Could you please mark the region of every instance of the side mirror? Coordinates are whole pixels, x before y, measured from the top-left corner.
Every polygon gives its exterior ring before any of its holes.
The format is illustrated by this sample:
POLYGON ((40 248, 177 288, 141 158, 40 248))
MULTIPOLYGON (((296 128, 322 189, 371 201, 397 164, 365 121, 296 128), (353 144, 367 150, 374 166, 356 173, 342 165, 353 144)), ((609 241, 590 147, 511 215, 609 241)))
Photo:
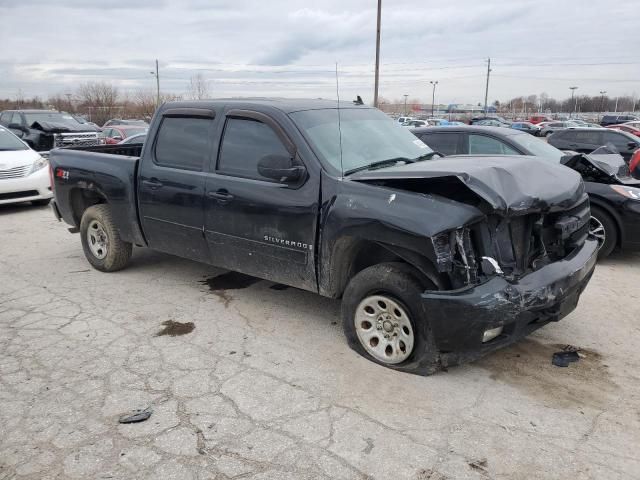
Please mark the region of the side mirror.
POLYGON ((294 165, 292 158, 286 155, 270 154, 262 157, 258 163, 258 172, 264 177, 284 183, 289 183, 294 182, 302 178, 306 170, 303 166, 294 165))
POLYGON ((640 146, 638 143, 634 142, 630 142, 627 144, 630 149, 636 148, 640 146))
POLYGON ((115 136, 111 138, 114 140, 120 141, 123 140, 122 136, 115 136))

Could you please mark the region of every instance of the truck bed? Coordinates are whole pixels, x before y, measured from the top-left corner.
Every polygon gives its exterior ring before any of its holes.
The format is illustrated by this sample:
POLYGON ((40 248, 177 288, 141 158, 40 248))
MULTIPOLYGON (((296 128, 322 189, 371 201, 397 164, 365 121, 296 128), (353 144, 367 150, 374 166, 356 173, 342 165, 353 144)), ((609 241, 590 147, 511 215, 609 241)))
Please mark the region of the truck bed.
POLYGON ((143 144, 141 143, 134 144, 133 142, 129 144, 103 145, 87 146, 67 147, 63 150, 72 150, 97 153, 101 153, 115 155, 138 157, 140 157, 142 152, 143 144))

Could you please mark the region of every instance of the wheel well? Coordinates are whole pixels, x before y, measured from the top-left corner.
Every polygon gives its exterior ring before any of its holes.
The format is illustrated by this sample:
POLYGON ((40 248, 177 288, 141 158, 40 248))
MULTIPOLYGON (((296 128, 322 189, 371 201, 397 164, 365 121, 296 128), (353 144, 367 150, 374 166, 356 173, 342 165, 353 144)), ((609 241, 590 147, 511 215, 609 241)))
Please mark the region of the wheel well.
POLYGON ((106 198, 97 191, 77 188, 71 190, 70 195, 70 203, 73 215, 73 219, 76 226, 79 226, 85 210, 90 207, 97 204, 107 203, 106 198))
POLYGON ((440 289, 444 289, 446 283, 437 272, 433 265, 427 258, 401 248, 389 246, 368 240, 342 239, 341 244, 336 246, 332 260, 331 285, 330 289, 335 297, 340 298, 348 283, 356 274, 369 267, 383 263, 401 263, 409 265, 415 272, 417 278, 425 285, 434 284, 440 289))

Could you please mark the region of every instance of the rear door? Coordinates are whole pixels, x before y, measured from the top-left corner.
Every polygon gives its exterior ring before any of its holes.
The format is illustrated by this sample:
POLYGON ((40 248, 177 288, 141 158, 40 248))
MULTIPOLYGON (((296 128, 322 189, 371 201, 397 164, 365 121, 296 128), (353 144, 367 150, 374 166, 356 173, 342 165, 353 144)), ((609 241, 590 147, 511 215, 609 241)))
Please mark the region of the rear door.
POLYGON ((214 174, 208 178, 206 188, 206 208, 205 231, 213 264, 232 270, 317 292, 314 245, 316 236, 319 195, 319 179, 306 177, 293 184, 278 182, 262 176, 258 171, 258 163, 262 157, 273 154, 291 156, 296 164, 305 165, 304 160, 281 125, 268 115, 261 112, 229 109, 225 116, 214 174))
POLYGON ((521 155, 521 153, 513 148, 505 142, 497 138, 482 134, 470 133, 468 136, 468 155, 521 155))
POLYGON ((140 167, 139 180, 139 210, 144 233, 151 248, 199 261, 208 262, 209 258, 207 243, 204 236, 204 192, 206 180, 206 169, 212 158, 212 143, 215 119, 215 111, 203 109, 179 108, 164 111, 153 143, 145 153, 140 167))

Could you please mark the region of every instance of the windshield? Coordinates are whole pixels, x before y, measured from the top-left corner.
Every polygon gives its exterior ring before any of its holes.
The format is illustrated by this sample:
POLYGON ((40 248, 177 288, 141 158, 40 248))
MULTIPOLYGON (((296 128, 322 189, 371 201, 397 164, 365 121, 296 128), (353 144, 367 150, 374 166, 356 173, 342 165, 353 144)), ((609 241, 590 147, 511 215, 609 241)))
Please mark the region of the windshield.
POLYGON ((27 150, 28 148, 20 139, 10 132, 4 129, 5 128, 0 128, 0 151, 6 151, 27 150))
POLYGON ((47 112, 41 112, 37 113, 25 113, 26 120, 28 125, 30 126, 37 122, 48 123, 52 123, 65 125, 71 127, 76 127, 80 124, 71 115, 54 112, 49 113, 47 112))
POLYGON ((560 150, 540 139, 526 133, 521 134, 516 134, 509 137, 512 142, 519 146, 524 150, 535 156, 544 157, 559 161, 565 154, 560 150))
POLYGON ((315 152, 322 160, 341 173, 384 160, 400 158, 415 159, 432 151, 429 147, 407 130, 376 109, 348 108, 340 110, 340 130, 338 119, 338 109, 326 109, 295 112, 289 115, 301 130, 315 152), (342 156, 340 146, 340 137, 342 145, 342 156))

